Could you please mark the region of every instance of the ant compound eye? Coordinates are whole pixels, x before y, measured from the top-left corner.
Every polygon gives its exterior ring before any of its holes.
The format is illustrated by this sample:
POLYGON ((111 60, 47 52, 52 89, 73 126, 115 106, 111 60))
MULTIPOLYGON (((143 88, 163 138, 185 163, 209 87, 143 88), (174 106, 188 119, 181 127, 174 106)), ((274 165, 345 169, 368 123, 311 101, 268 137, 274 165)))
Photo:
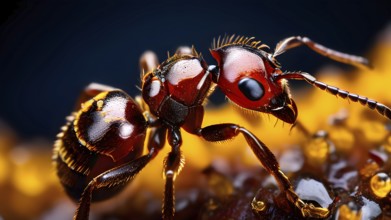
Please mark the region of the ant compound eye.
POLYGON ((254 101, 260 100, 263 97, 264 93, 264 88, 261 83, 260 84, 257 80, 250 78, 244 78, 240 80, 238 84, 239 89, 249 100, 254 101))

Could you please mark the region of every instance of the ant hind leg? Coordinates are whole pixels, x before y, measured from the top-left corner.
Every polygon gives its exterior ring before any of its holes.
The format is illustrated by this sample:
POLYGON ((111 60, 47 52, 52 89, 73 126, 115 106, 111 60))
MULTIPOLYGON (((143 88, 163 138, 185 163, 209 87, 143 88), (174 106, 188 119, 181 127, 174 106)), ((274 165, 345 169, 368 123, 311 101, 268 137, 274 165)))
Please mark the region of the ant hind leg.
POLYGON ((115 186, 124 185, 128 183, 158 154, 159 150, 163 147, 165 143, 165 139, 166 129, 161 127, 154 130, 151 134, 150 139, 148 145, 149 153, 136 159, 114 168, 103 173, 99 175, 92 179, 84 190, 80 199, 77 210, 74 216, 73 220, 84 220, 88 219, 89 215, 90 205, 93 191, 100 188, 109 188, 115 186))
POLYGON ((125 185, 135 177, 145 166, 153 157, 151 153, 118 167, 116 167, 99 175, 92 180, 90 182, 84 190, 80 200, 78 206, 77 210, 73 219, 76 220, 84 220, 88 219, 90 207, 91 200, 93 191, 100 188, 107 188, 120 185, 125 185))

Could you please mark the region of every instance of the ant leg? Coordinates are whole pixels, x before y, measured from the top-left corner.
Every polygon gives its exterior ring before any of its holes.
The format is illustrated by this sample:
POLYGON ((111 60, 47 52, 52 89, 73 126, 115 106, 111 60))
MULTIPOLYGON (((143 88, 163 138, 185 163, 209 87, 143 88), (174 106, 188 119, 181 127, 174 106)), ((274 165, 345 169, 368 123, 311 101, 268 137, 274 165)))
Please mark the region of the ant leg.
POLYGON ((194 46, 190 47, 186 46, 181 46, 179 47, 178 47, 175 53, 175 54, 180 55, 188 55, 199 56, 199 55, 194 46))
POLYGON ((302 45, 306 45, 308 47, 312 50, 324 56, 337 61, 340 62, 352 65, 368 67, 369 65, 369 61, 362 57, 348 54, 333 50, 326 47, 317 43, 306 37, 294 36, 284 39, 277 44, 273 57, 275 57, 283 53, 288 50, 302 45))
POLYGON ((275 76, 277 81, 283 79, 304 80, 313 86, 326 91, 332 94, 340 97, 344 99, 347 99, 354 102, 358 102, 362 105, 376 111, 383 116, 391 120, 391 109, 385 105, 376 101, 363 96, 345 91, 333 86, 331 86, 319 81, 313 76, 308 73, 302 72, 286 72, 275 76))
POLYGON ((168 137, 168 141, 172 148, 171 152, 168 154, 164 161, 164 169, 163 173, 165 180, 165 185, 163 205, 162 209, 163 215, 163 220, 169 220, 173 219, 175 211, 175 203, 174 186, 174 182, 177 176, 180 172, 184 164, 184 159, 182 154, 180 151, 180 147, 182 143, 181 135, 179 129, 174 128, 169 130, 168 137))
POLYGON ((124 185, 130 182, 145 166, 149 162, 157 155, 160 149, 164 146, 165 140, 166 128, 156 128, 154 134, 151 134, 150 144, 148 145, 149 152, 148 154, 129 162, 117 167, 116 167, 101 174, 92 179, 84 190, 80 199, 75 215, 73 219, 76 220, 84 220, 88 219, 89 215, 90 205, 93 191, 100 188, 108 188, 110 187, 124 185))
POLYGON ((119 89, 108 85, 97 83, 90 83, 84 90, 82 94, 90 97, 87 99, 89 99, 97 95, 102 92, 110 91, 114 90, 118 90, 119 89))
POLYGON ((302 201, 294 191, 291 184, 289 180, 284 173, 280 170, 278 162, 273 153, 269 150, 267 146, 248 130, 235 124, 230 124, 221 124, 211 125, 200 129, 198 135, 203 137, 205 140, 214 142, 217 141, 222 141, 236 137, 238 134, 242 134, 245 138, 248 144, 251 148, 254 153, 265 169, 272 175, 273 175, 277 182, 281 191, 284 192, 288 200, 296 206, 301 212, 304 217, 323 218, 329 216, 329 210, 325 208, 316 207, 311 204, 308 204, 302 201))
POLYGON ((130 180, 134 178, 136 174, 144 168, 147 163, 151 160, 154 155, 152 154, 148 154, 128 163, 105 172, 94 178, 90 182, 84 190, 79 203, 77 210, 73 219, 76 220, 84 220, 88 219, 91 200, 92 196, 92 192, 96 189, 102 188, 106 188, 119 185, 123 185, 127 184, 130 180))
MULTIPOLYGON (((159 61, 157 55, 152 51, 145 51, 141 56, 139 60, 140 76, 140 81, 143 82, 144 82, 144 77, 147 73, 151 72, 155 69, 156 69, 159 64, 159 61)), ((142 98, 141 95, 139 95, 135 97, 135 99, 136 101, 143 110, 148 110, 149 108, 142 98)), ((142 90, 140 86, 139 88, 137 85, 137 87, 140 91, 142 90)))
POLYGON ((89 100, 97 95, 102 92, 105 92, 114 90, 118 90, 117 88, 102 84, 98 83, 90 83, 82 92, 79 97, 75 105, 75 109, 80 109, 82 103, 83 103, 89 100))
POLYGON ((159 64, 159 62, 157 56, 154 52, 150 51, 145 51, 141 56, 139 61, 139 65, 142 77, 144 73, 147 73, 155 69, 159 64))
POLYGON ((172 150, 167 156, 164 162, 164 174, 165 182, 164 197, 162 211, 164 220, 173 219, 173 217, 175 213, 175 201, 174 182, 182 167, 183 167, 184 161, 183 157, 181 153, 178 148, 173 148, 172 150))

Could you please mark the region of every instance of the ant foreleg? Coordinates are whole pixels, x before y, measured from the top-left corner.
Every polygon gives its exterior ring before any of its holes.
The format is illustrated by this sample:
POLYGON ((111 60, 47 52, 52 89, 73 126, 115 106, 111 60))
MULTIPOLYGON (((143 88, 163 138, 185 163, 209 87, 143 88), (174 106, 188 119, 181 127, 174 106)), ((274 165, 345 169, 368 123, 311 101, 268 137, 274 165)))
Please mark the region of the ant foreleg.
POLYGON ((93 191, 97 189, 103 188, 107 188, 124 185, 130 182, 145 166, 152 159, 157 155, 160 149, 164 146, 165 140, 166 128, 156 128, 151 136, 149 146, 148 145, 149 152, 148 154, 105 172, 92 179, 84 190, 82 194, 75 214, 73 220, 87 220, 89 216, 90 205, 93 191))
POLYGON ((235 124, 218 124, 205 127, 206 128, 201 128, 198 134, 208 141, 222 141, 236 137, 238 134, 242 134, 245 138, 248 144, 251 148, 253 152, 266 170, 272 175, 273 175, 277 182, 281 191, 286 195, 287 199, 297 207, 301 212, 304 217, 323 218, 328 216, 330 212, 327 208, 316 207, 311 204, 308 204, 302 201, 294 191, 291 184, 289 180, 284 173, 280 170, 279 165, 277 160, 273 154, 264 143, 259 140, 256 136, 246 129, 235 124))
POLYGON ((363 96, 345 91, 333 86, 331 86, 319 81, 313 76, 308 73, 302 72, 284 72, 286 73, 279 74, 274 75, 275 80, 285 79, 304 80, 315 87, 320 88, 318 89, 324 90, 332 94, 340 97, 344 99, 349 99, 350 101, 357 102, 373 110, 376 110, 378 113, 391 120, 391 109, 383 104, 376 101, 363 96))
POLYGON ((334 60, 344 63, 357 66, 362 66, 369 67, 369 61, 362 57, 348 54, 333 50, 326 47, 317 43, 306 37, 294 36, 284 39, 277 44, 273 57, 275 57, 281 54, 290 49, 303 45, 305 45, 317 53, 334 60))

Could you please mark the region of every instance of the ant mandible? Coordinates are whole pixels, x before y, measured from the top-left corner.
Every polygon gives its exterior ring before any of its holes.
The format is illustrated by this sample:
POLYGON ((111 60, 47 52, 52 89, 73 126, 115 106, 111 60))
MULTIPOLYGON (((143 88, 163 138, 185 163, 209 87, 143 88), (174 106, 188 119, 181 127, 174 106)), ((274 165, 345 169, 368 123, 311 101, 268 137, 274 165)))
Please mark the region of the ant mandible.
POLYGON ((303 45, 322 55, 340 62, 360 66, 368 66, 368 61, 361 57, 350 55, 332 50, 314 42, 308 38, 299 36, 287 38, 278 43, 274 53, 269 53, 264 49, 268 47, 253 38, 230 36, 214 41, 211 53, 218 64, 208 66, 196 49, 181 48, 171 57, 159 65, 156 56, 152 53, 145 53, 140 60, 142 70, 142 101, 137 102, 121 90, 93 83, 85 89, 78 102, 76 111, 67 118, 67 122, 55 143, 54 159, 58 176, 68 195, 79 202, 74 219, 88 219, 91 202, 109 198, 122 189, 156 156, 168 140, 171 149, 163 163, 163 175, 165 179, 164 197, 162 211, 163 219, 174 219, 174 182, 183 167, 184 159, 181 150, 182 141, 180 129, 203 138, 207 141, 215 142, 234 138, 240 134, 244 136, 251 149, 263 166, 276 180, 280 189, 285 195, 288 201, 295 205, 304 217, 324 218, 331 214, 327 208, 316 207, 301 200, 295 192, 289 180, 281 170, 275 157, 266 145, 247 129, 232 123, 219 124, 202 127, 204 112, 203 103, 216 84, 232 102, 243 108, 270 114, 292 125, 296 122, 298 111, 289 91, 287 80, 304 80, 312 85, 335 95, 374 109, 386 118, 391 119, 391 109, 382 104, 368 98, 339 89, 318 81, 308 73, 300 72, 282 72, 276 57, 288 50, 303 45), (147 129, 151 132, 146 144, 148 151, 147 155, 142 155, 147 129))

